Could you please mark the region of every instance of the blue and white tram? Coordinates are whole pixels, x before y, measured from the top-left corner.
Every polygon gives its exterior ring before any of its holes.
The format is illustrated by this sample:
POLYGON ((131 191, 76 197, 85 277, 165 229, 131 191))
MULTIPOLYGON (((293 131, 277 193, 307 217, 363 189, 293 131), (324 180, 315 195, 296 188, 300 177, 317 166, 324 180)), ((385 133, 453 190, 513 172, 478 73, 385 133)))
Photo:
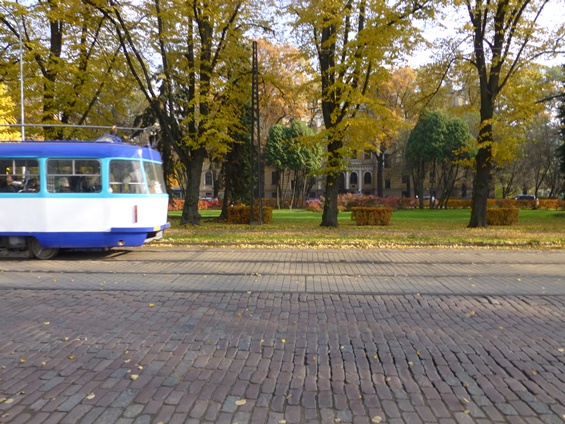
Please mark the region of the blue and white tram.
POLYGON ((0 142, 0 256, 30 256, 47 260, 57 255, 59 249, 107 249, 120 246, 140 246, 150 241, 162 238, 165 229, 169 227, 167 220, 168 199, 163 178, 161 156, 154 149, 126 144, 113 137, 107 137, 94 141, 0 142))

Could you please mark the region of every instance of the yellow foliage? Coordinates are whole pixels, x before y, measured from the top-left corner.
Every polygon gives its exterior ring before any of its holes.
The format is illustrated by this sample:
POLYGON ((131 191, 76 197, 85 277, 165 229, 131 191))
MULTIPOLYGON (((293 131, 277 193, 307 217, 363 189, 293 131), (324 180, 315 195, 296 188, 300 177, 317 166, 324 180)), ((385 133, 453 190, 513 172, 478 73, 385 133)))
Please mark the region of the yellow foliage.
POLYGON ((5 85, 0 83, 0 141, 8 141, 21 139, 21 132, 12 127, 4 126, 2 125, 11 124, 16 124, 16 119, 14 118, 15 104, 9 96, 5 85))

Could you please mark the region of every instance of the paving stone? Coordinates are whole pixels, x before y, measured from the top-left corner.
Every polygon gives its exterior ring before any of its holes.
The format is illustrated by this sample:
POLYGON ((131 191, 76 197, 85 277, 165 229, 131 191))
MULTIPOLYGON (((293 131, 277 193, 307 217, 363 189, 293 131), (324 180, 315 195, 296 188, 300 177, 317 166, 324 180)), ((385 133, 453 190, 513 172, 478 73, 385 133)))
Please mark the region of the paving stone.
POLYGON ((6 324, 0 337, 0 397, 14 397, 14 403, 0 403, 0 415, 9 413, 10 422, 105 423, 169 423, 276 422, 285 419, 301 423, 366 422, 377 414, 386 422, 490 423, 559 423, 565 410, 565 384, 557 349, 565 338, 562 312, 565 308, 565 278, 561 277, 565 258, 553 252, 458 250, 310 250, 282 251, 236 249, 231 251, 158 249, 150 252, 138 250, 99 261, 87 260, 0 262, 0 319, 6 324), (126 284, 100 291, 100 269, 126 284), (13 352, 26 352, 27 362, 14 364, 13 352), (48 276, 55 268, 59 278, 56 288, 48 276))

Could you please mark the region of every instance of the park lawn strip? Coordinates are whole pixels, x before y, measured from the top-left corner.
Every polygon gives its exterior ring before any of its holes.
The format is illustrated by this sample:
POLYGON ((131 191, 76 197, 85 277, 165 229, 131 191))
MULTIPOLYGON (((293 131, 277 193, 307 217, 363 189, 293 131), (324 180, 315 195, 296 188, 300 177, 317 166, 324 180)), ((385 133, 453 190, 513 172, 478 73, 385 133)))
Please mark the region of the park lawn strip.
POLYGON ((180 226, 180 212, 172 212, 168 215, 172 226, 165 234, 165 238, 158 244, 165 245, 174 245, 224 247, 346 248, 423 247, 478 247, 501 248, 542 248, 561 249, 565 248, 565 211, 529 210, 521 210, 518 223, 511 226, 493 226, 486 228, 467 228, 470 213, 468 209, 443 210, 400 210, 393 213, 391 226, 358 226, 352 221, 350 212, 343 212, 338 215, 339 228, 330 228, 320 227, 321 214, 300 209, 295 210, 273 210, 273 222, 267 225, 238 225, 215 222, 220 214, 219 210, 201 210, 202 219, 200 226, 180 226))

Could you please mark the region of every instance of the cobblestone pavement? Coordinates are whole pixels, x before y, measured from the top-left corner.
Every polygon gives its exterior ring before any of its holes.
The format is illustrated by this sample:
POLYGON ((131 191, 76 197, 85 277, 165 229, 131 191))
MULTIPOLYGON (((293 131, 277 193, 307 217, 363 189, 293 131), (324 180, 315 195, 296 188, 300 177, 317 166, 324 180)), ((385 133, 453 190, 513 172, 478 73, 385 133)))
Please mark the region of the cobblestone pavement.
POLYGON ((450 250, 294 250, 160 249, 153 248, 97 254, 67 254, 54 261, 0 260, 0 422, 13 423, 395 423, 565 423, 565 255, 562 251, 450 250))

